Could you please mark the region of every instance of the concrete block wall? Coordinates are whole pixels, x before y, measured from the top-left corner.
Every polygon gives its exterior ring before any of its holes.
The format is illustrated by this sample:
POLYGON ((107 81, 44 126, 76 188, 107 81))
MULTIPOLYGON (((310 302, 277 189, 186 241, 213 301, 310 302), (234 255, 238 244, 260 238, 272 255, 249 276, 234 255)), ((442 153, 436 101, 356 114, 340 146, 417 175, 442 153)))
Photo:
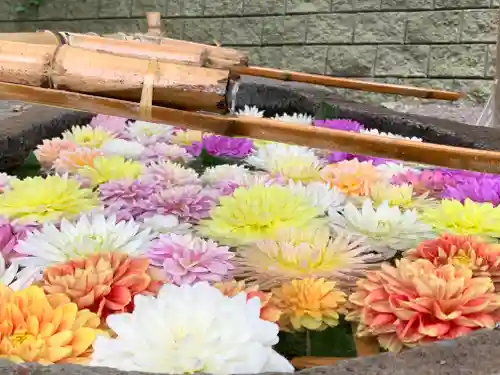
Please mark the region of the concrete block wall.
POLYGON ((489 95, 495 64, 495 47, 499 0, 42 0, 39 9, 30 7, 23 13, 15 13, 16 4, 27 0, 1 0, 0 5, 0 32, 42 29, 54 29, 84 32, 145 31, 145 11, 160 11, 163 15, 167 34, 172 37, 212 44, 216 40, 225 45, 248 51, 252 64, 316 73, 369 78, 379 81, 440 87, 467 91, 471 99, 482 100, 489 95))

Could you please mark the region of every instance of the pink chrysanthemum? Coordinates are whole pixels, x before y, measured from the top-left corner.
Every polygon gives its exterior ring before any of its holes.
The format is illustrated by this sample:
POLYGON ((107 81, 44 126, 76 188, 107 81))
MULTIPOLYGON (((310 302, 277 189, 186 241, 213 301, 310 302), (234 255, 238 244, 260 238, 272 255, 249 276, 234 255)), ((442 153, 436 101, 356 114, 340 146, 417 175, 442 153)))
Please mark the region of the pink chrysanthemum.
POLYGON ((168 234, 162 236, 152 244, 148 252, 148 256, 153 266, 161 267, 167 282, 173 283, 177 285, 190 284, 203 281, 210 282, 220 282, 226 279, 234 267, 231 261, 234 255, 227 246, 220 246, 215 242, 211 240, 207 240, 187 234, 185 235, 168 234))
POLYGON ((181 147, 177 145, 172 145, 165 143, 155 143, 145 148, 145 149, 141 156, 141 160, 147 164, 154 163, 158 163, 162 161, 167 160, 177 163, 183 164, 187 162, 193 158, 187 151, 186 149, 181 147))
POLYGON ((118 220, 125 220, 136 219, 153 208, 150 202, 152 196, 159 191, 159 187, 153 182, 138 180, 131 181, 129 180, 120 180, 118 181, 110 181, 99 186, 99 192, 101 201, 107 214, 116 215, 118 220))
POLYGON ((209 216, 211 209, 215 206, 217 198, 215 191, 211 190, 205 189, 198 185, 189 185, 185 186, 179 186, 166 189, 152 196, 148 207, 151 214, 169 215, 168 214, 174 215, 190 223, 196 223, 200 220, 209 216))
POLYGON ((48 140, 46 138, 41 145, 38 145, 34 153, 38 161, 42 167, 47 168, 51 168, 53 164, 63 150, 72 150, 76 149, 76 145, 72 142, 65 139, 56 138, 48 140))
POLYGON ((115 136, 122 138, 126 133, 127 123, 128 119, 119 117, 103 115, 96 115, 91 121, 89 125, 94 128, 100 128, 105 130, 109 132, 115 136))
POLYGON ((87 148, 79 148, 72 150, 65 150, 61 151, 58 158, 54 162, 54 168, 57 173, 66 173, 75 172, 76 170, 85 166, 93 167, 93 162, 96 157, 104 155, 101 151, 95 149, 87 148))
POLYGON ((415 194, 420 195, 428 192, 430 197, 439 198, 444 190, 449 186, 455 186, 457 182, 457 178, 453 174, 444 172, 439 170, 424 170, 419 172, 411 171, 397 175, 392 178, 392 183, 397 185, 406 184, 412 184, 415 194))
POLYGON ((179 164, 168 161, 154 163, 147 168, 146 168, 143 174, 144 179, 150 181, 157 183, 163 187, 167 187, 189 185, 197 185, 201 183, 197 173, 192 169, 183 167, 179 164))
POLYGON ((10 183, 15 180, 17 180, 17 178, 6 173, 1 172, 0 175, 0 193, 2 193, 9 190, 10 188, 10 183))
POLYGON ((14 258, 20 255, 14 251, 14 249, 19 241, 24 240, 28 234, 36 229, 40 229, 40 224, 24 224, 26 225, 11 223, 7 219, 0 217, 0 254, 8 261, 13 258, 14 258))

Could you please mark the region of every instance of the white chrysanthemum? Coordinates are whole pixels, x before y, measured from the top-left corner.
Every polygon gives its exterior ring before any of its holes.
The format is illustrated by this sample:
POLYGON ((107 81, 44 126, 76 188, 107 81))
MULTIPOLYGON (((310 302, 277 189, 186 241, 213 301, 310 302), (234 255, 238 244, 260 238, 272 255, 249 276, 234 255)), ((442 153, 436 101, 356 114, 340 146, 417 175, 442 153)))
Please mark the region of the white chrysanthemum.
POLYGON ((286 114, 280 115, 276 115, 273 119, 284 122, 294 123, 298 124, 311 125, 313 121, 313 117, 309 115, 305 114, 301 114, 295 113, 292 115, 286 114))
POLYGON ((114 139, 106 141, 101 147, 100 150, 107 156, 121 156, 125 158, 132 159, 136 160, 140 158, 141 154, 144 152, 145 148, 141 143, 134 141, 129 141, 122 139, 114 139))
POLYGON ((2 193, 11 189, 10 185, 11 183, 19 180, 17 177, 13 176, 10 175, 6 173, 0 172, 0 193, 2 193))
POLYGON ((15 258, 8 267, 4 258, 2 254, 0 254, 0 283, 3 284, 13 290, 16 291, 26 288, 34 282, 39 280, 41 275, 37 269, 32 267, 26 268, 21 268, 18 261, 15 258))
POLYGON ((239 117, 253 117, 262 118, 264 115, 264 111, 261 111, 258 107, 245 105, 243 110, 239 109, 235 114, 239 117))
POLYGON ((398 207, 390 207, 387 201, 385 201, 375 209, 371 200, 366 199, 359 211, 353 203, 347 203, 341 213, 334 210, 329 211, 332 226, 337 233, 342 233, 346 232, 352 235, 366 238, 367 243, 372 247, 372 249, 383 254, 385 258, 391 258, 398 250, 403 251, 411 248, 417 245, 421 240, 432 238, 431 227, 418 221, 418 215, 416 210, 402 210, 398 207))
POLYGON ((236 165, 218 165, 218 166, 207 168, 201 177, 202 183, 210 185, 218 183, 222 181, 231 181, 237 183, 243 182, 251 172, 248 169, 242 166, 236 165))
POLYGON ((418 170, 410 167, 401 163, 393 162, 388 162, 386 163, 380 164, 376 166, 376 169, 381 173, 384 178, 389 180, 390 179, 394 176, 398 174, 402 174, 406 173, 410 171, 418 173, 420 171, 418 170))
POLYGON ((101 214, 82 215, 76 223, 72 223, 65 219, 61 222, 59 230, 55 225, 49 223, 44 225, 41 230, 35 230, 17 244, 15 251, 25 257, 19 259, 20 265, 44 267, 57 262, 63 262, 90 254, 105 252, 121 252, 136 256, 145 254, 152 238, 151 229, 142 229, 140 225, 132 220, 117 222, 116 217, 112 216, 108 218, 101 214))
POLYGON ((206 373, 218 375, 241 374, 254 374, 268 372, 294 372, 293 366, 283 357, 273 350, 273 346, 278 342, 278 325, 260 319, 260 300, 254 297, 247 302, 245 293, 241 293, 234 297, 226 297, 217 289, 204 282, 191 285, 164 285, 156 297, 139 295, 134 298, 135 306, 133 313, 114 314, 107 318, 107 325, 116 333, 116 338, 98 337, 93 346, 90 365, 115 368, 124 371, 139 371, 151 373, 180 374, 206 373))
POLYGON ((189 233, 192 229, 192 225, 188 223, 184 223, 180 221, 178 217, 174 215, 154 215, 154 216, 143 219, 143 223, 142 226, 143 228, 152 230, 155 234, 164 234, 171 233, 180 234, 189 233))
POLYGON ((412 141, 420 142, 424 141, 420 138, 416 137, 405 137, 401 135, 395 134, 388 132, 380 132, 376 129, 362 129, 359 133, 370 135, 381 136, 399 139, 411 140, 412 141))
POLYGON ((311 205, 319 208, 323 213, 331 209, 338 209, 345 202, 346 196, 335 187, 332 188, 327 184, 320 182, 314 182, 306 184, 290 182, 288 187, 295 193, 309 201, 311 205))
POLYGON ((151 139, 151 138, 156 139, 160 138, 163 139, 168 139, 172 135, 175 130, 174 126, 167 125, 148 122, 142 121, 136 121, 129 124, 127 128, 128 133, 134 138, 138 140, 151 139))

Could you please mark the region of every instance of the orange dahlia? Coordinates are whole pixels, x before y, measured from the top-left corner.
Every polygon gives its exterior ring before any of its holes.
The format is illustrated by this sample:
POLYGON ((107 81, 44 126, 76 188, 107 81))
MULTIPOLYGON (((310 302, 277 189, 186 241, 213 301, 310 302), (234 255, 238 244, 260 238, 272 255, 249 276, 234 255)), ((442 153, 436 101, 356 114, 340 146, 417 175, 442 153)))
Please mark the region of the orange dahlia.
POLYGON ((255 297, 259 298, 261 304, 260 317, 261 319, 276 323, 279 319, 282 311, 272 304, 270 302, 273 293, 267 293, 260 291, 258 286, 247 286, 244 281, 237 281, 233 280, 212 285, 220 290, 225 296, 232 297, 242 292, 246 293, 247 301, 255 297))
POLYGON ((450 264, 438 267, 426 259, 411 260, 402 258, 395 266, 383 264, 380 270, 368 272, 365 279, 358 281, 357 290, 349 298, 350 311, 346 319, 359 322, 357 335, 362 336, 376 336, 382 347, 397 353, 404 347, 411 347, 444 339, 453 339, 480 328, 493 328, 500 317, 500 295, 495 294, 492 280, 488 277, 474 277, 471 268, 457 267, 450 264))
POLYGON ((335 187, 347 195, 352 196, 364 196, 370 194, 370 187, 380 181, 381 175, 373 165, 371 161, 365 162, 360 162, 356 159, 344 161, 326 166, 321 172, 321 179, 332 187, 335 187))
POLYGON ((491 277, 495 285, 497 291, 500 291, 500 245, 488 242, 480 238, 469 236, 462 236, 445 234, 436 239, 424 241, 416 248, 406 252, 404 256, 411 260, 422 259, 427 259, 437 266, 448 264, 452 264, 459 267, 465 267, 470 268, 473 272, 474 276, 487 276, 491 277))
POLYGON ((44 291, 50 295, 58 293, 63 293, 69 296, 72 302, 76 303, 79 308, 87 308, 101 316, 103 320, 110 314, 133 311, 133 297, 138 294, 156 294, 162 283, 149 272, 149 260, 145 258, 131 258, 125 253, 103 253, 92 255, 86 258, 74 260, 52 266, 45 269, 42 282, 44 291))
POLYGON ((36 362, 44 364, 69 363, 86 364, 89 360, 93 343, 97 335, 105 333, 98 329, 100 322, 99 316, 87 310, 79 310, 76 304, 70 302, 68 297, 62 295, 46 296, 41 288, 37 286, 31 286, 20 291, 14 292, 4 285, 0 285, 0 358, 7 359, 18 363, 27 362, 36 362))
POLYGON ((80 168, 87 166, 91 168, 94 166, 94 159, 99 156, 103 156, 103 152, 95 149, 85 148, 79 148, 74 150, 64 150, 60 152, 58 158, 54 162, 54 166, 55 170, 59 173, 74 172, 80 168))
POLYGON ((274 305, 282 311, 279 323, 281 329, 285 331, 302 331, 305 329, 318 331, 322 331, 329 327, 333 327, 339 324, 339 314, 343 312, 343 306, 346 300, 346 294, 336 288, 336 283, 322 278, 307 278, 292 281, 272 290, 273 295, 271 301, 274 305))
POLYGON ((42 144, 37 146, 37 148, 34 152, 35 156, 42 167, 47 168, 51 168, 55 160, 59 157, 60 153, 66 150, 76 150, 76 145, 72 142, 68 140, 64 140, 59 138, 55 138, 53 139, 49 139, 43 140, 42 144))

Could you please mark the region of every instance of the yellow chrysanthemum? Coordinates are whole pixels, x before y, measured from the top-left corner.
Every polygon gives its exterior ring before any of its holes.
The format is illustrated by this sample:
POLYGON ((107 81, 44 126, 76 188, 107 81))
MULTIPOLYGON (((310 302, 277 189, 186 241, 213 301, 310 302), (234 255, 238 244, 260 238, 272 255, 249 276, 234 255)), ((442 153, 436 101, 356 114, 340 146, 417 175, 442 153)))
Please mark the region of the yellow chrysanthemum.
MULTIPOLYGON (((408 184, 397 185, 393 185, 383 182, 379 182, 370 186, 368 196, 374 203, 374 205, 379 206, 386 200, 391 207, 398 207, 402 209, 422 209, 427 206, 436 203, 428 198, 428 193, 425 193, 419 196, 415 196, 415 194, 412 185, 408 184)), ((364 202, 364 198, 359 199, 360 203, 364 202)))
POLYGON ((308 277, 321 277, 342 282, 343 287, 354 286, 360 273, 368 268, 369 264, 377 261, 377 256, 368 253, 369 248, 363 245, 361 240, 353 241, 347 236, 339 235, 335 238, 331 238, 329 228, 325 226, 314 228, 287 228, 278 232, 275 239, 259 241, 239 249, 235 261, 237 265, 235 275, 238 279, 242 278, 251 284, 258 284, 264 289, 268 289, 294 279, 300 279, 308 277))
POLYGON ((421 216, 421 221, 432 226, 435 231, 439 233, 445 232, 455 234, 484 236, 487 237, 500 237, 500 206, 495 207, 490 203, 477 203, 470 200, 466 199, 464 203, 454 200, 443 200, 435 207, 429 208, 424 211, 421 216))
POLYGON ((201 233, 229 245, 240 245, 252 243, 256 241, 268 238, 274 238, 280 229, 290 227, 302 228, 321 220, 316 218, 320 215, 319 210, 311 205, 305 198, 295 194, 288 188, 276 185, 270 186, 256 185, 249 188, 237 188, 232 196, 228 196, 220 198, 220 205, 213 210, 210 218, 201 222, 199 228, 201 233))
POLYGON ((336 288, 335 282, 322 279, 307 278, 292 281, 272 290, 272 294, 271 303, 282 311, 282 313, 279 321, 280 329, 286 331, 301 331, 305 329, 319 331, 338 325, 339 321, 339 313, 343 313, 343 306, 346 301, 346 294, 336 288))
POLYGON ((98 196, 90 189, 81 188, 79 181, 65 177, 57 176, 49 176, 45 178, 40 177, 28 178, 21 180, 14 180, 10 183, 11 189, 0 196, 0 215, 6 217, 11 220, 17 219, 22 223, 27 223, 35 221, 41 223, 58 221, 63 218, 69 218, 91 210, 99 205, 98 196))
POLYGON ((0 358, 7 359, 17 363, 28 362, 36 362, 44 364, 67 363, 86 364, 89 360, 93 344, 98 334, 105 334, 98 329, 101 322, 97 315, 87 310, 78 310, 77 305, 70 302, 67 296, 60 294, 47 297, 39 286, 31 286, 23 290, 15 292, 0 284, 0 358))
POLYGON ((77 170, 77 174, 83 177, 88 178, 93 186, 96 186, 111 180, 116 180, 127 179, 134 180, 138 178, 142 172, 142 166, 139 162, 127 160, 123 157, 119 156, 105 157, 107 156, 97 156, 94 160, 93 166, 85 166, 77 170))
POLYGON ((174 144, 186 146, 190 146, 191 145, 195 142, 201 142, 204 135, 206 136, 210 134, 199 131, 197 130, 179 130, 172 136, 171 141, 174 144))
POLYGON ((63 133, 63 138, 69 140, 78 145, 83 147, 94 148, 99 148, 107 141, 114 138, 112 134, 105 130, 100 128, 94 128, 90 126, 74 126, 69 130, 63 133))
POLYGON ((307 160, 299 156, 292 156, 288 155, 281 158, 275 159, 270 167, 269 172, 273 175, 278 176, 298 182, 307 183, 321 180, 320 172, 322 167, 320 163, 315 161, 307 160))

